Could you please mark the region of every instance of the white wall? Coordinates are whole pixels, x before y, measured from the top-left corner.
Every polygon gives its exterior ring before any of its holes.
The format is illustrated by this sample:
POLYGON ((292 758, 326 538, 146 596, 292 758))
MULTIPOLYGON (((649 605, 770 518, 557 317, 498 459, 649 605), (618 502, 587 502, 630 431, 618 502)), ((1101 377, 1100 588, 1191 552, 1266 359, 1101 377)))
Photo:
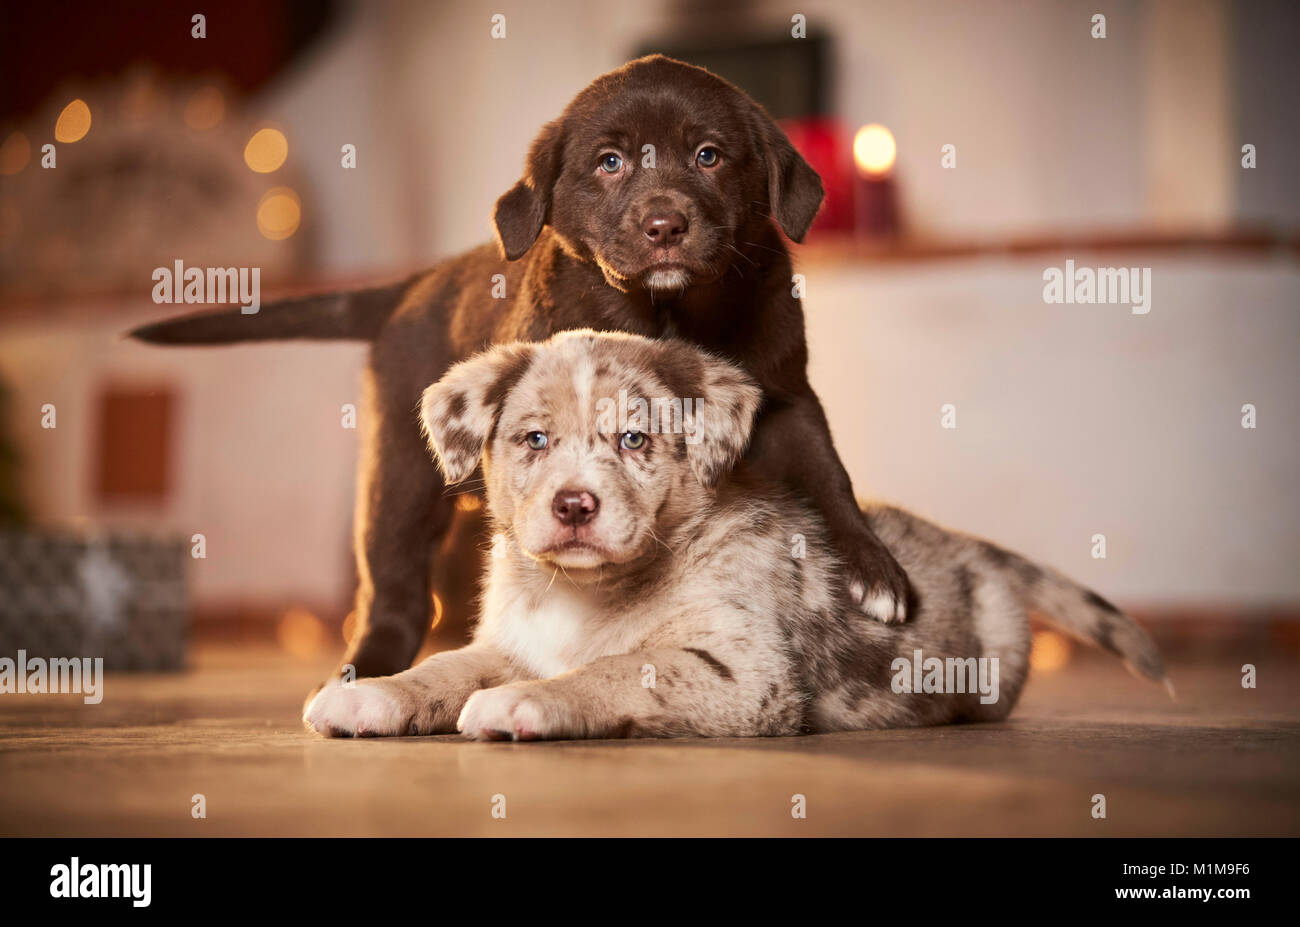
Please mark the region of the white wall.
POLYGON ((881 266, 809 265, 807 305, 812 381, 826 407, 839 450, 860 494, 902 504, 945 524, 994 539, 1066 571, 1123 603, 1271 605, 1300 602, 1300 488, 1300 404, 1300 269, 1293 260, 1086 253, 881 266), (1062 267, 1069 256, 1080 266, 1151 266, 1152 311, 1138 316, 1122 305, 1046 305, 1042 297, 1044 267, 1062 267), (957 428, 940 428, 940 408, 947 402, 957 406, 957 428), (1107 535, 1107 560, 1091 558, 1092 534, 1107 535), (1258 428, 1242 429, 1242 404, 1257 405, 1258 428))
POLYGON ((119 339, 123 330, 158 315, 157 310, 124 312, 123 307, 100 304, 64 322, 6 326, 0 339, 0 374, 15 390, 8 416, 24 458, 21 481, 32 513, 42 525, 76 529, 104 523, 143 531, 207 536, 207 559, 191 565, 191 588, 199 605, 225 607, 243 600, 333 605, 351 594, 350 531, 358 432, 341 427, 341 404, 358 402, 358 376, 364 349, 352 344, 321 346, 286 344, 218 349, 159 349, 119 339), (107 382, 147 386, 168 384, 180 399, 174 411, 173 494, 166 508, 98 505, 93 498, 97 397, 107 382), (42 430, 40 408, 46 402, 57 406, 57 428, 42 430))

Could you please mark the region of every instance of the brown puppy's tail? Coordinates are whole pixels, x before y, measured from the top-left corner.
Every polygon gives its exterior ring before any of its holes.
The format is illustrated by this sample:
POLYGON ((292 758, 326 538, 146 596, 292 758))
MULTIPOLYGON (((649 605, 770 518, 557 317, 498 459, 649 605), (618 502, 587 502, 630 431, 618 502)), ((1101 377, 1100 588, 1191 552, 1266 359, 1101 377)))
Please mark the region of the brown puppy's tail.
POLYGON ((280 300, 264 304, 255 314, 244 314, 240 307, 201 311, 141 326, 127 333, 128 337, 154 344, 205 345, 288 339, 373 340, 400 303, 414 277, 392 284, 353 291, 329 293, 280 300))
POLYGON ((1056 627, 1080 641, 1094 645, 1117 655, 1132 672, 1163 685, 1172 699, 1175 690, 1167 677, 1161 654, 1150 636, 1131 618, 1098 594, 1081 586, 1059 572, 1039 565, 984 541, 985 554, 1012 578, 1012 583, 1026 603, 1056 627))

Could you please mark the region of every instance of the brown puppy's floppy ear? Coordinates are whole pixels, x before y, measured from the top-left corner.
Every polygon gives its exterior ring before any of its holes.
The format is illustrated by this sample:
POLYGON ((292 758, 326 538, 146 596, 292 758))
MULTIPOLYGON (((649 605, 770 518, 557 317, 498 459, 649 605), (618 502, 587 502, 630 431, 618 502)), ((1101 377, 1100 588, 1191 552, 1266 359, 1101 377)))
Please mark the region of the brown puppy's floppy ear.
POLYGON ((667 378, 676 390, 684 390, 682 398, 692 400, 691 416, 683 415, 688 460, 695 475, 704 486, 713 487, 739 460, 748 445, 755 417, 762 400, 762 390, 742 368, 681 341, 669 340, 662 342, 664 363, 668 369, 667 378))
POLYGON ((824 194, 822 182, 818 174, 796 150, 786 135, 762 107, 754 102, 753 109, 759 131, 763 156, 767 169, 769 198, 772 214, 785 234, 794 242, 801 242, 820 207, 824 194))
POLYGON ((455 484, 470 476, 479 463, 506 396, 527 370, 532 360, 534 346, 527 343, 514 343, 495 347, 451 367, 443 377, 424 391, 421 404, 422 425, 432 451, 448 483, 455 484))
POLYGON ((506 259, 513 261, 523 256, 536 240, 548 218, 555 184, 560 175, 563 141, 562 122, 558 119, 547 124, 532 143, 526 163, 524 177, 498 199, 494 212, 494 220, 499 244, 506 259))

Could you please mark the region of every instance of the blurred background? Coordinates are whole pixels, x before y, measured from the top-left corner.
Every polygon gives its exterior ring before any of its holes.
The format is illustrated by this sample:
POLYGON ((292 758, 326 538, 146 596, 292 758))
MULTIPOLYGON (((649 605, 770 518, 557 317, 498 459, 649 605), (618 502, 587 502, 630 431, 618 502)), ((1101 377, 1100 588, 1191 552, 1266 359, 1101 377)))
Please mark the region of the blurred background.
MULTIPOLYGON (((594 77, 648 51, 664 51, 719 71, 765 103, 824 177, 830 195, 815 230, 794 255, 805 282, 812 377, 857 490, 1019 549, 1070 573, 1151 622, 1166 645, 1213 650, 1232 638, 1300 654, 1300 466, 1300 140, 1296 126, 1300 8, 1295 3, 1211 0, 804 2, 797 7, 771 2, 321 2, 253 0, 204 4, 203 38, 187 6, 146 0, 125 4, 5 4, 0 15, 0 403, 0 649, 79 653, 95 641, 117 669, 183 666, 187 640, 260 638, 305 661, 341 653, 355 580, 350 543, 358 432, 350 423, 365 346, 293 344, 164 351, 120 340, 128 327, 187 308, 153 303, 155 267, 261 267, 262 296, 391 279, 490 238, 493 201, 517 180, 532 135, 594 77), (1045 304, 1042 273, 1069 260, 1080 266, 1152 268, 1150 307, 1045 304)), ((1069 658, 1060 641, 1039 651, 1042 668, 1069 658)), ((463 634, 463 619, 446 619, 448 642, 463 634)))

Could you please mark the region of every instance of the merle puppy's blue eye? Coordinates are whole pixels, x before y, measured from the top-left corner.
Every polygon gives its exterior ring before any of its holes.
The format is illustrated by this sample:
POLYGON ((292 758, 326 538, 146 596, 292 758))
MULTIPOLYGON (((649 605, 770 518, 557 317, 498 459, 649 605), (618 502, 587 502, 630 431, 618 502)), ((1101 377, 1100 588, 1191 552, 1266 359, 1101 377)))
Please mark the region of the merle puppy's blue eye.
POLYGON ((613 153, 605 153, 600 160, 600 167, 604 172, 612 174, 619 172, 623 164, 622 158, 618 155, 613 153))
POLYGON ((720 154, 715 148, 709 147, 704 147, 698 152, 696 160, 701 167, 707 168, 716 166, 720 160, 720 154))
POLYGON ((635 451, 643 448, 647 440, 645 434, 637 432, 627 432, 622 434, 620 441, 620 446, 622 449, 635 451))
POLYGON ((538 431, 531 431, 524 437, 529 448, 533 450, 542 450, 547 446, 548 440, 545 433, 538 431))

